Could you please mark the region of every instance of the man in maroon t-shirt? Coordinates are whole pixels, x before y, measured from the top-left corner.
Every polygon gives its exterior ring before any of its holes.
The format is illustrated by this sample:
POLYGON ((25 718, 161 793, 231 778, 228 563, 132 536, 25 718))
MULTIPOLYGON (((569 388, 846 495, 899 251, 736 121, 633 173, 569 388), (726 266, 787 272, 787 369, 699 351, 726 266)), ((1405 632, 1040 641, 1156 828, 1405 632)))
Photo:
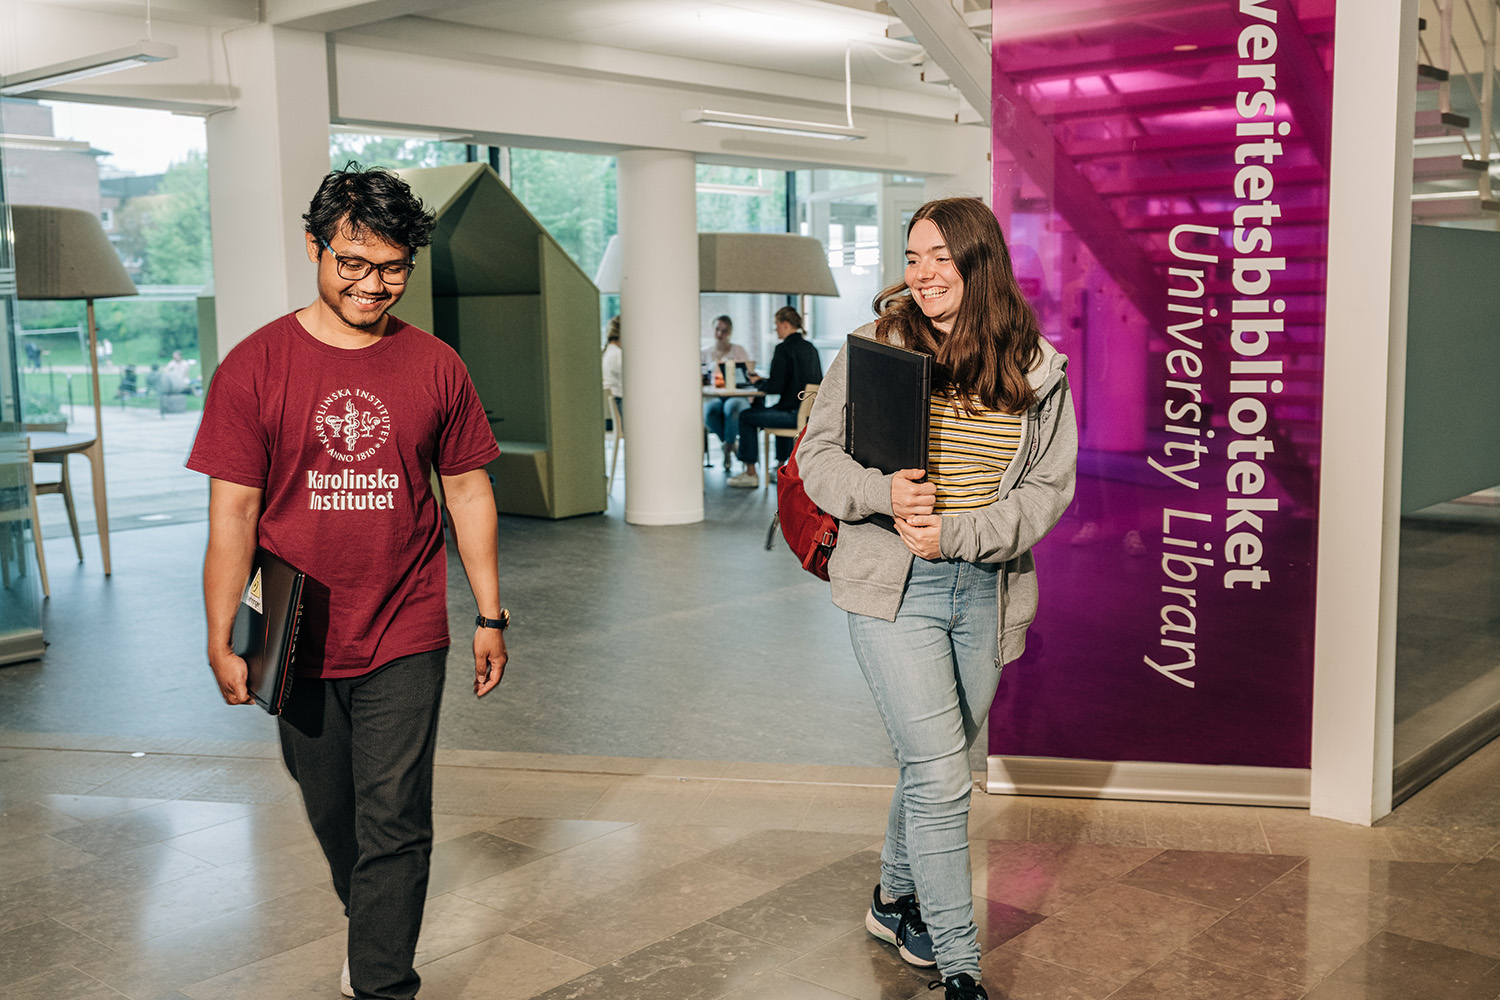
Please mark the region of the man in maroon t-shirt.
POLYGON ((231 627, 257 544, 308 574, 293 689, 279 724, 284 761, 297 784, 349 919, 344 994, 372 1000, 410 1000, 421 984, 412 964, 426 896, 432 838, 432 777, 438 715, 448 645, 446 553, 440 508, 428 482, 435 467, 441 479, 456 546, 477 603, 474 692, 482 697, 499 683, 507 660, 503 631, 510 619, 499 599, 496 511, 485 465, 500 453, 462 360, 440 340, 387 314, 405 290, 416 250, 429 244, 434 220, 405 183, 387 170, 351 168, 326 175, 305 217, 308 258, 317 266, 318 299, 258 330, 229 352, 215 374, 188 466, 211 477, 209 541, 204 573, 209 663, 227 704, 249 704, 246 663, 230 649, 231 627))

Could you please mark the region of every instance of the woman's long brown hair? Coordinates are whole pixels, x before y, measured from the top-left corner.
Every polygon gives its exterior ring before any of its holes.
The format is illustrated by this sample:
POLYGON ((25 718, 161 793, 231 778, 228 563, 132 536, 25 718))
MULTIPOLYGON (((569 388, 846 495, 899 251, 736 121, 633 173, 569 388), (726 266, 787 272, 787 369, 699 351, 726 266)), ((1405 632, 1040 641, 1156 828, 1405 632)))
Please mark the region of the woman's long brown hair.
POLYGON ((949 198, 926 203, 914 214, 907 231, 921 219, 930 219, 940 231, 956 269, 963 280, 963 292, 953 330, 944 336, 925 316, 904 281, 882 290, 872 302, 877 318, 877 341, 892 342, 934 357, 934 385, 952 390, 960 404, 970 410, 975 395, 985 408, 1018 414, 1032 405, 1037 397, 1025 375, 1040 357, 1040 331, 1036 315, 1018 288, 1004 236, 992 211, 978 198, 949 198))

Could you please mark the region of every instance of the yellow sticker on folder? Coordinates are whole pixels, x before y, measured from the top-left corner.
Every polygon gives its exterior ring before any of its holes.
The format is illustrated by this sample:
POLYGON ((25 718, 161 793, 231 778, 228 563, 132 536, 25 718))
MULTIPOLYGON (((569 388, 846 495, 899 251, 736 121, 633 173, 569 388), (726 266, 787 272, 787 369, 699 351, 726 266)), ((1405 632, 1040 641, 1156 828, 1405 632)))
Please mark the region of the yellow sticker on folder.
POLYGON ((257 568, 255 575, 248 587, 244 602, 256 613, 263 613, 263 604, 261 570, 257 568))

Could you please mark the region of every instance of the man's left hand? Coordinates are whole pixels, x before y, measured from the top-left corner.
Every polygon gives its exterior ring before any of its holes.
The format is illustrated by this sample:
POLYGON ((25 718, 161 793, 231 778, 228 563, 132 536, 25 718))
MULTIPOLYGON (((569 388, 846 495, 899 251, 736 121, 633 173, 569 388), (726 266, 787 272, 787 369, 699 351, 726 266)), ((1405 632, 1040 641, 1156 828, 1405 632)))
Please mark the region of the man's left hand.
POLYGON ((940 535, 942 519, 940 515, 927 514, 895 518, 895 526, 900 537, 909 550, 919 557, 929 560, 941 559, 940 544, 940 535))
POLYGON ((481 627, 476 629, 473 644, 475 659, 475 677, 474 690, 477 697, 482 697, 500 683, 508 657, 505 644, 503 630, 481 627))

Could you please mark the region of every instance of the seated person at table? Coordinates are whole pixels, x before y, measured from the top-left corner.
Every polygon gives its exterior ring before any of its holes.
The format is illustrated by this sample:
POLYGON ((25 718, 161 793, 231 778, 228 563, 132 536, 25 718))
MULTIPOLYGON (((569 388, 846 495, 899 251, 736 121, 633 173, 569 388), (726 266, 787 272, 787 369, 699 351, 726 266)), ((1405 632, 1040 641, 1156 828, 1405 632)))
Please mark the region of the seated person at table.
MULTIPOLYGON (((824 376, 818 350, 804 338, 802 317, 793 307, 780 308, 775 315, 778 344, 774 351, 769 376, 754 380, 755 387, 769 395, 778 395, 778 401, 772 406, 750 409, 740 415, 739 457, 744 465, 744 472, 728 481, 729 486, 750 488, 760 485, 756 465, 759 459, 758 431, 763 427, 796 428, 801 393, 808 384, 820 384, 824 376)), ((790 453, 794 439, 782 437, 777 439, 777 458, 782 462, 790 453)))
MULTIPOLYGON (((750 405, 747 397, 705 398, 703 405, 704 423, 709 432, 719 437, 722 443, 724 470, 729 471, 738 431, 740 416, 750 405)), ((753 370, 754 364, 744 347, 731 342, 732 320, 726 315, 721 315, 714 320, 715 342, 701 351, 701 364, 709 374, 708 385, 712 385, 712 368, 727 361, 745 364, 747 372, 753 370)))

